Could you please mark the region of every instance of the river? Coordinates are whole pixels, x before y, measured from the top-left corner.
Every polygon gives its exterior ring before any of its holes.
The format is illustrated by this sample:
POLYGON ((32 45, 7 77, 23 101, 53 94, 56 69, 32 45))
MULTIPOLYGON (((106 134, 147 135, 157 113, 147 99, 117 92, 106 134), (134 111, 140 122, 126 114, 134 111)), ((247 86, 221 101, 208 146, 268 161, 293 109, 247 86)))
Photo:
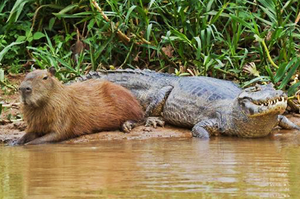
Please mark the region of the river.
POLYGON ((59 144, 32 146, 8 147, 0 144, 0 198, 10 199, 21 198, 130 198, 256 198, 260 197, 273 198, 297 198, 300 194, 300 136, 291 135, 288 139, 274 138, 269 137, 260 139, 246 139, 226 137, 218 137, 207 140, 202 140, 195 138, 181 138, 138 140, 101 141, 93 143, 59 144))

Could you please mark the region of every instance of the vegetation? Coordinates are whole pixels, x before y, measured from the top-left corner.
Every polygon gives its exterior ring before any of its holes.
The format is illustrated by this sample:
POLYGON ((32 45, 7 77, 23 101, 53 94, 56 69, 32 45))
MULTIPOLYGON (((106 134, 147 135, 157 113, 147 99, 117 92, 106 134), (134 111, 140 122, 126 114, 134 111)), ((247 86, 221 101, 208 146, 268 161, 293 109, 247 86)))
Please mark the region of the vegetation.
POLYGON ((209 0, 190 1, 178 0, 108 0, 95 3, 91 0, 67 0, 63 1, 55 0, 2 0, 0 4, 0 65, 5 73, 20 73, 33 67, 38 68, 46 68, 54 65, 59 72, 59 76, 64 82, 90 70, 95 70, 101 68, 146 68, 183 75, 204 75, 227 79, 236 80, 244 86, 257 82, 272 82, 280 89, 287 89, 290 96, 294 93, 300 84, 297 79, 298 70, 300 63, 300 28, 298 24, 300 17, 300 5, 297 0, 265 0, 249 1, 235 0, 231 1, 209 0))

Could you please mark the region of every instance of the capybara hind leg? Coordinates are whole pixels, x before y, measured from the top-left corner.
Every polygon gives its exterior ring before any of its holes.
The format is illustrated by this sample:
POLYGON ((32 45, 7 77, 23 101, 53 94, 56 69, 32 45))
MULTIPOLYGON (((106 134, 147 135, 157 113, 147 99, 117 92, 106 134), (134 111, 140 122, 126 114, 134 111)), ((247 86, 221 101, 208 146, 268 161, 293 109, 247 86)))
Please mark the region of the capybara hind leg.
POLYGON ((35 139, 25 144, 26 145, 35 145, 47 143, 51 143, 61 141, 63 140, 59 134, 53 132, 48 134, 47 134, 41 137, 35 139))
POLYGON ((12 142, 8 144, 12 146, 15 145, 24 145, 24 144, 33 140, 37 138, 38 136, 38 134, 36 133, 26 133, 25 135, 20 138, 16 141, 12 141, 12 142))
POLYGON ((137 126, 137 122, 132 120, 129 120, 125 122, 122 124, 122 131, 125 133, 129 133, 133 128, 137 126))

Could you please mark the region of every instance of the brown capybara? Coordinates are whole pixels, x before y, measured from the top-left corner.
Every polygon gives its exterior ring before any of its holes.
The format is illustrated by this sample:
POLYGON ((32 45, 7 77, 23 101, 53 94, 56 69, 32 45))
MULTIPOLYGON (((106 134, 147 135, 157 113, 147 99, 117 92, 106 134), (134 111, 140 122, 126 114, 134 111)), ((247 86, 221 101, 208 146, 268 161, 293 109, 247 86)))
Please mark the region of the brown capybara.
POLYGON ((125 88, 110 82, 101 80, 90 80, 83 82, 74 83, 70 85, 64 85, 55 78, 55 70, 52 66, 49 70, 36 70, 27 74, 19 89, 22 101, 22 111, 24 119, 27 124, 26 134, 14 143, 18 145, 26 144, 37 144, 57 142, 65 140, 80 135, 93 133, 106 130, 114 130, 122 128, 126 131, 131 130, 132 124, 143 119, 144 114, 141 107, 138 102, 130 92, 125 88))

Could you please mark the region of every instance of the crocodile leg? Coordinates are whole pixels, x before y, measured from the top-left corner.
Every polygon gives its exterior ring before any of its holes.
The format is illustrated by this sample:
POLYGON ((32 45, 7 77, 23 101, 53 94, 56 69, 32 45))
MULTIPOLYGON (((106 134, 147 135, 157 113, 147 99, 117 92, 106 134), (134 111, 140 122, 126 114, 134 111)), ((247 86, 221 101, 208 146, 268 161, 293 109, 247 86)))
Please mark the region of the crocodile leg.
POLYGON ((173 88, 172 86, 167 86, 162 88, 158 91, 157 95, 155 95, 153 100, 151 102, 147 108, 145 112, 145 117, 154 116, 160 116, 164 105, 166 100, 173 88))
POLYGON ((192 128, 192 133, 193 137, 195 137, 207 139, 212 135, 218 133, 219 127, 219 123, 217 119, 207 119, 209 120, 205 120, 198 123, 192 128))
POLYGON ((289 120, 289 119, 282 115, 278 115, 278 126, 282 127, 284 129, 295 129, 300 130, 300 127, 289 120))
POLYGON ((158 126, 164 126, 164 122, 165 123, 161 117, 163 109, 166 100, 173 88, 172 86, 166 86, 159 90, 157 94, 155 95, 153 100, 151 102, 147 108, 145 112, 146 121, 146 125, 144 126, 152 126, 155 128, 158 126), (154 116, 155 117, 150 117, 150 116, 154 116))
POLYGON ((153 126, 155 129, 158 125, 159 126, 163 127, 165 125, 165 121, 160 117, 149 117, 146 119, 146 123, 145 125, 146 127, 151 126, 153 126))

